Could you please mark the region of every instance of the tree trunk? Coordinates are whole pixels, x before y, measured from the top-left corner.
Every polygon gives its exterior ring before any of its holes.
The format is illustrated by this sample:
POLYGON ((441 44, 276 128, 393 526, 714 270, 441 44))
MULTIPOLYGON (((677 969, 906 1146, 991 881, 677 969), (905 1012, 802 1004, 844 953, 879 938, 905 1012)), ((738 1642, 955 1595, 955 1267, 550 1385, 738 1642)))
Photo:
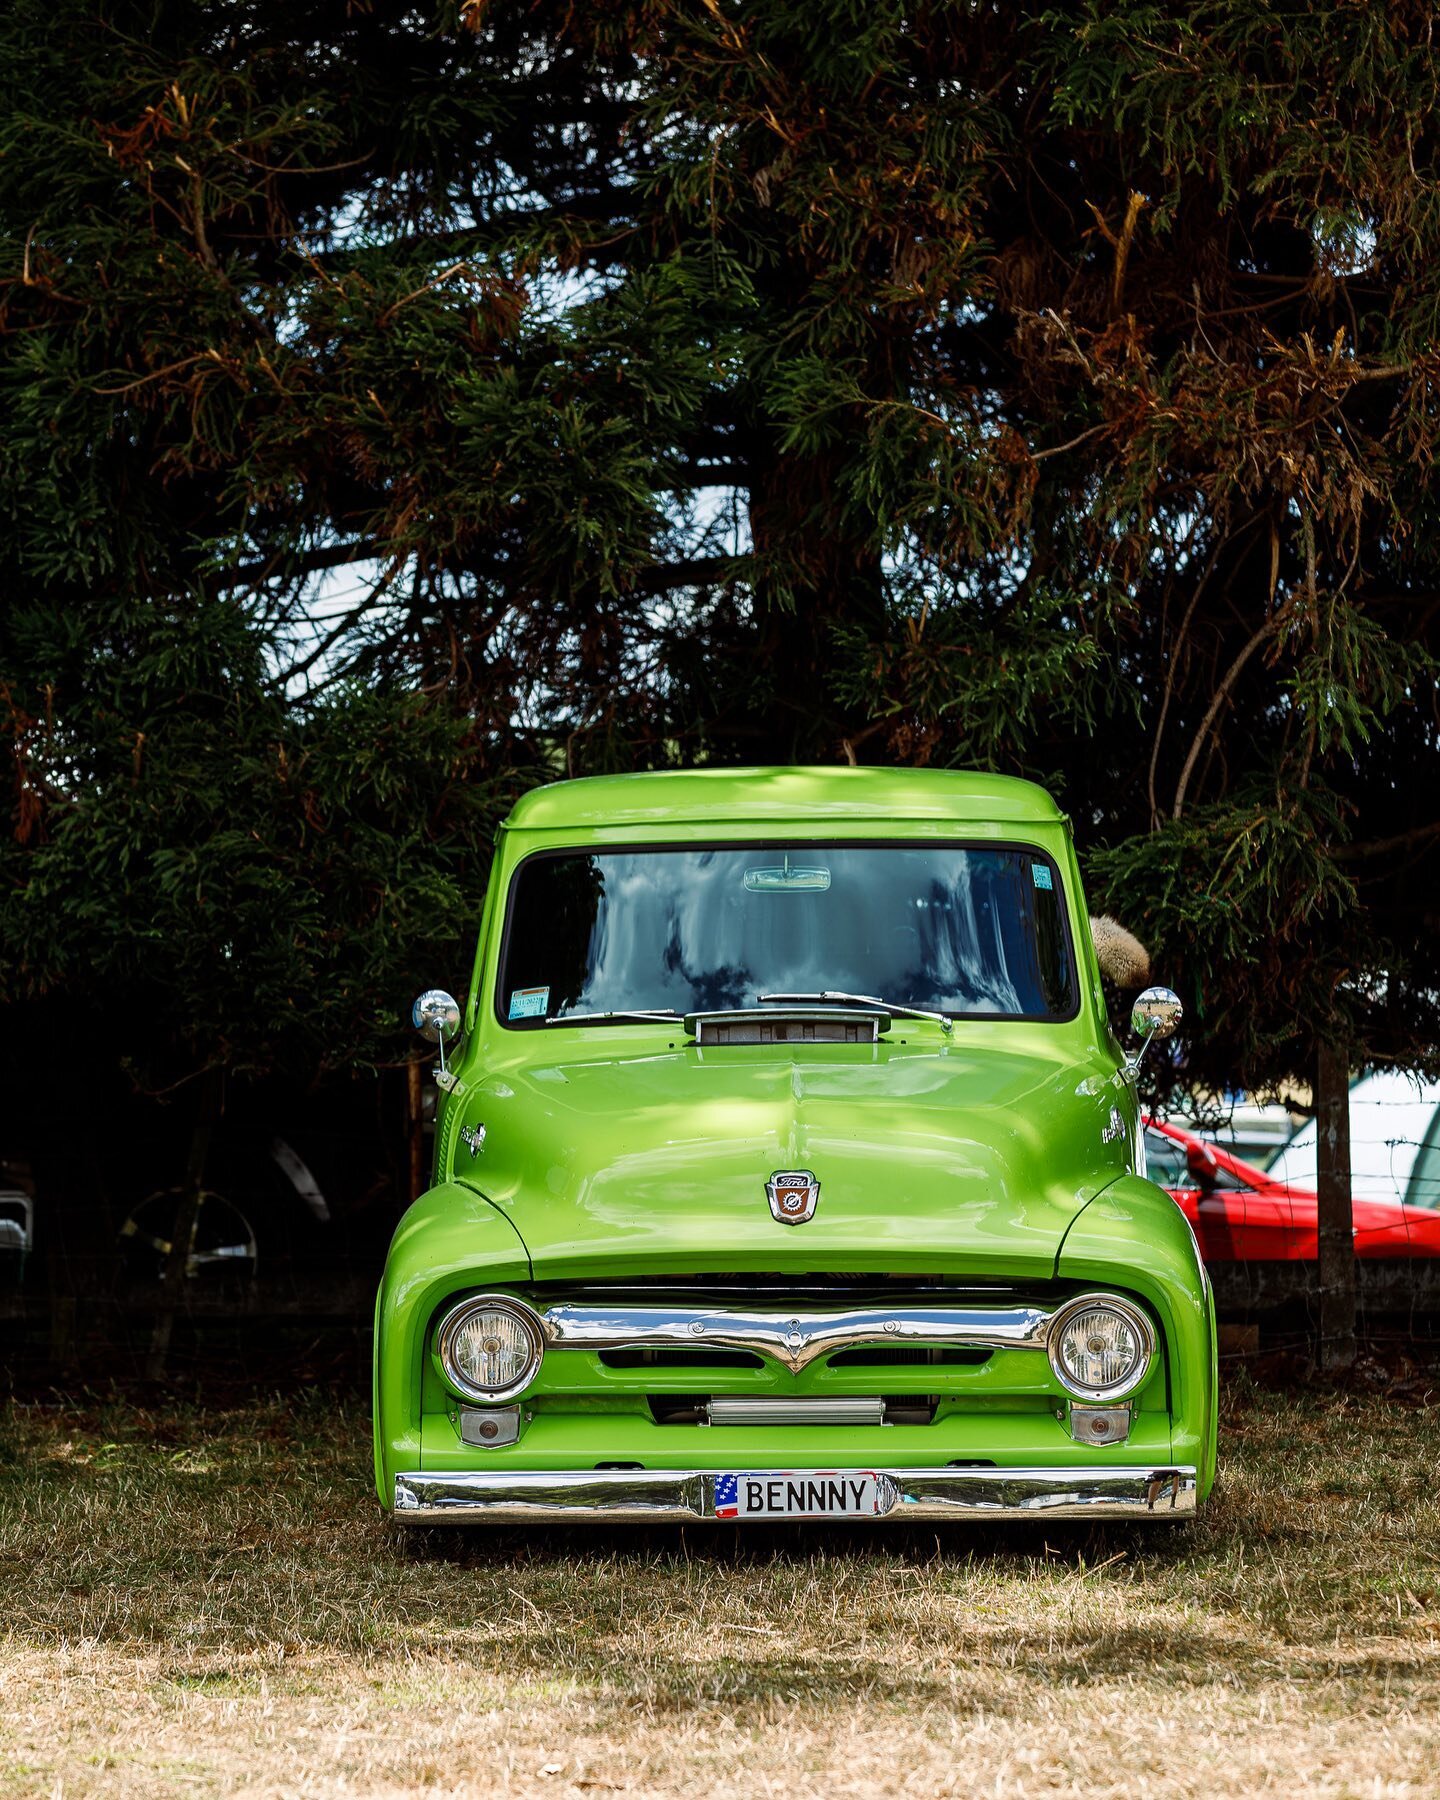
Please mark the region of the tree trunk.
POLYGON ((221 1109, 223 1071, 212 1068, 202 1078, 199 1110, 192 1134, 185 1179, 161 1283, 160 1302, 153 1325, 145 1376, 152 1381, 163 1380, 176 1316, 183 1298, 200 1214, 211 1137, 221 1109))
MULTIPOLYGON (((756 622, 755 669, 766 674, 772 691, 764 710, 764 756, 774 763, 859 761, 852 739, 860 739, 869 715, 837 700, 830 683, 836 655, 834 634, 839 624, 861 629, 869 639, 880 640, 886 631, 883 566, 878 550, 858 538, 811 530, 808 523, 830 503, 837 477, 836 459, 778 455, 769 444, 750 458, 750 520, 754 547, 762 566, 755 585, 756 622), (785 571, 789 592, 782 600, 764 566, 772 556, 785 571)), ((884 749, 884 736, 866 732, 870 756, 884 749)))
MULTIPOLYGON (((867 428, 859 408, 853 409, 847 442, 815 451, 784 448, 784 435, 761 396, 750 392, 741 403, 745 421, 734 440, 737 458, 744 470, 752 544, 756 560, 754 673, 769 690, 761 708, 762 759, 777 763, 852 762, 884 755, 885 735, 869 730, 868 708, 840 700, 833 690, 836 628, 844 624, 879 642, 886 632, 885 575, 876 534, 840 501, 847 469, 867 428)), ((907 336, 872 327, 852 345, 867 394, 896 398, 904 392, 903 360, 909 356, 907 336)), ((813 300, 814 269, 804 255, 794 251, 756 273, 757 292, 782 316, 803 314, 813 300)))
POLYGON ((87 1337, 107 1333, 114 1321, 108 1316, 109 1289, 112 1282, 115 1238, 105 1179, 91 1144, 73 1144, 59 1118, 42 1120, 49 1129, 32 1162, 36 1199, 36 1238, 41 1247, 49 1300, 49 1365, 55 1373, 70 1375, 85 1362, 87 1337))
POLYGON ((1318 1275, 1320 1300, 1319 1337, 1319 1365, 1326 1370, 1346 1370, 1354 1364, 1356 1349, 1356 1280, 1352 1210, 1348 1059, 1343 1047, 1326 1041, 1318 1049, 1316 1074, 1318 1275))

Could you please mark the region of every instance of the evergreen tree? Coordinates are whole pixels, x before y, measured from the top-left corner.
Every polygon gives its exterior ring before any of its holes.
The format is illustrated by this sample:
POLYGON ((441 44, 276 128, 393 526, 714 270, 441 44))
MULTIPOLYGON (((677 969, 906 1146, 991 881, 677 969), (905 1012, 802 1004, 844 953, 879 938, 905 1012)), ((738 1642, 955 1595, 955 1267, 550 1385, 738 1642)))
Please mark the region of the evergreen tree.
MULTIPOLYGON (((21 753, 11 898, 37 891, 37 850, 62 799, 23 774, 36 722, 118 777, 94 699, 142 613, 185 638, 186 621, 242 618, 270 647, 240 686, 279 696, 271 737, 327 731, 363 691, 423 732, 406 695, 439 692, 484 767, 586 771, 698 760, 876 759, 994 766, 1039 776, 1063 794, 1103 901, 1140 932, 1190 1005, 1185 1082, 1265 1086, 1382 1058, 1434 1066, 1437 1030, 1435 606, 1436 83, 1431 8, 1396 3, 1280 13, 1239 0, 1013 7, 816 0, 480 0, 402 8, 305 0, 16 0, 1 19, 0 507, 7 606, 0 671, 21 753)), ((274 1020, 222 1018, 217 978, 210 1026, 279 1049, 274 1020)), ((54 905, 91 904, 83 881, 54 905)), ((296 882, 328 879, 301 855, 296 882)))

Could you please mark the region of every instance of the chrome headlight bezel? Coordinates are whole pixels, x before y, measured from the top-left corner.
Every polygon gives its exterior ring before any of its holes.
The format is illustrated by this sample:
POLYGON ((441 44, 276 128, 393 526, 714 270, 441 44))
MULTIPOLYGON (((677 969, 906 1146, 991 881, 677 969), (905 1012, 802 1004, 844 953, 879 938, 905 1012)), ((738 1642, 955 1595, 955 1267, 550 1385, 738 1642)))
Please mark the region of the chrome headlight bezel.
POLYGON ((499 1404, 514 1398, 531 1386, 539 1372, 544 1354, 544 1331, 539 1315, 522 1301, 505 1294, 480 1294, 468 1296, 452 1306, 439 1320, 434 1333, 435 1359, 443 1378, 456 1394, 463 1398, 483 1404, 499 1404), (501 1388, 487 1388, 476 1385, 459 1369, 455 1356, 455 1344, 459 1331, 475 1314, 488 1311, 502 1313, 519 1325, 529 1342, 531 1353, 523 1374, 501 1388))
POLYGON ((1051 1315, 1046 1334, 1047 1355, 1053 1373, 1066 1394, 1078 1400, 1101 1403, 1120 1400, 1135 1393, 1147 1381, 1153 1365, 1156 1347, 1155 1329, 1145 1312, 1131 1301, 1113 1293, 1095 1292, 1077 1295, 1051 1315), (1140 1355, 1134 1371, 1122 1380, 1105 1386, 1078 1383, 1066 1369, 1060 1355, 1060 1344, 1064 1332, 1077 1316, 1089 1310, 1102 1308, 1119 1314, 1134 1332, 1140 1345, 1140 1355))

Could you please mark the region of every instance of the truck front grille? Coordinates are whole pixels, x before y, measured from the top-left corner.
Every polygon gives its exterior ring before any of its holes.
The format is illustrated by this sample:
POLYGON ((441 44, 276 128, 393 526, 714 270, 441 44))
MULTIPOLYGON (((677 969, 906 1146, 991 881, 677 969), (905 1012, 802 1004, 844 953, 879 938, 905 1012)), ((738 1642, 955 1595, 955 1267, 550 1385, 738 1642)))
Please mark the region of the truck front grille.
POLYGON ((988 1349, 961 1347, 957 1348, 931 1347, 901 1348, 871 1347, 867 1346, 833 1353, 827 1360, 826 1366, 832 1369, 928 1366, 981 1367, 992 1359, 993 1351, 988 1349))

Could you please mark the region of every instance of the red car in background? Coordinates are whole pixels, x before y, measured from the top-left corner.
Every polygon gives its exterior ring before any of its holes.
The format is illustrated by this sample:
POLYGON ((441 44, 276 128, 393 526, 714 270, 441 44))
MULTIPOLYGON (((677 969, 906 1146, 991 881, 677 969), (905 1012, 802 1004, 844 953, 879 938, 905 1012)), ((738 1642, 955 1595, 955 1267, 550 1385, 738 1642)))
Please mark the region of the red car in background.
MULTIPOLYGON (((1178 1125, 1145 1119, 1145 1148, 1150 1179, 1165 1187, 1192 1224, 1205 1262, 1314 1260, 1317 1256, 1317 1200, 1313 1191, 1279 1179, 1178 1125)), ((1356 1197, 1353 1201, 1355 1250, 1358 1257, 1440 1257, 1440 1210, 1397 1202, 1356 1197)))

